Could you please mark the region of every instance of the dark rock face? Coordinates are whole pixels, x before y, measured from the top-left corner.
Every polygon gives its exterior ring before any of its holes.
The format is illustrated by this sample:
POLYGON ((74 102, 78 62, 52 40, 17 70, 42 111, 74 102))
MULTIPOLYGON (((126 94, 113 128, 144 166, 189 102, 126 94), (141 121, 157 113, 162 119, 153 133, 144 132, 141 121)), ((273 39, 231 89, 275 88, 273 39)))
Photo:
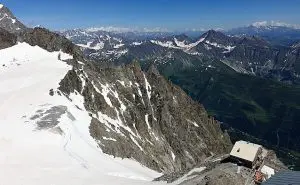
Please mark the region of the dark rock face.
POLYGON ((27 29, 22 23, 17 20, 17 19, 12 13, 9 9, 4 6, 1 8, 0 9, 0 28, 2 28, 12 33, 18 33, 23 31, 27 29))
POLYGON ((14 35, 5 30, 0 28, 0 49, 4 49, 12 46, 16 44, 17 40, 17 37, 14 35))
POLYGON ((28 29, 27 31, 23 32, 19 35, 19 39, 21 42, 25 42, 29 44, 34 46, 35 45, 39 46, 51 52, 53 51, 57 51, 61 50, 66 53, 68 53, 74 56, 74 59, 79 60, 83 60, 82 53, 80 49, 80 48, 75 45, 70 41, 64 37, 50 31, 44 28, 36 28, 32 29, 28 29))
POLYGON ((31 120, 35 120, 36 121, 37 129, 39 130, 53 128, 58 124, 59 124, 59 119, 63 114, 67 113, 68 117, 73 120, 74 119, 75 119, 73 115, 69 112, 68 113, 67 107, 63 106, 56 106, 52 107, 48 110, 44 111, 42 110, 38 110, 35 115, 30 118, 31 120))
POLYGON ((150 168, 166 173, 189 169, 206 158, 213 155, 227 152, 231 149, 231 144, 227 135, 222 133, 218 123, 214 119, 209 117, 203 107, 189 97, 178 87, 173 85, 160 76, 155 68, 150 68, 147 73, 142 72, 138 64, 135 63, 123 68, 102 68, 92 63, 88 63, 81 67, 76 67, 66 75, 60 84, 60 90, 67 96, 71 93, 76 93, 81 94, 84 98, 85 107, 93 118, 90 127, 91 136, 96 139, 103 152, 117 157, 128 158, 133 158, 150 168))

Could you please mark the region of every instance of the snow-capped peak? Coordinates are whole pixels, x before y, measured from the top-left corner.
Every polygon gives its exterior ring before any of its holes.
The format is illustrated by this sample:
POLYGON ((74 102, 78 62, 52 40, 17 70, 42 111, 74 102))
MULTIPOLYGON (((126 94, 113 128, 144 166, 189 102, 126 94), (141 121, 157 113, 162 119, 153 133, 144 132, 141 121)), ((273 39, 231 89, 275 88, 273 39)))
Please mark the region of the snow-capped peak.
POLYGON ((23 24, 19 22, 15 16, 11 13, 9 9, 8 9, 2 4, 0 4, 0 27, 10 32, 18 32, 25 29, 26 28, 23 24))
POLYGON ((293 45, 292 44, 292 48, 296 48, 300 47, 300 42, 297 43, 293 45))
POLYGON ((295 29, 300 29, 300 25, 295 24, 291 24, 279 21, 275 21, 271 20, 273 21, 261 21, 252 23, 250 26, 253 26, 258 28, 265 27, 287 27, 295 29))
POLYGON ((132 31, 132 29, 123 27, 119 27, 109 26, 107 27, 97 27, 87 28, 86 31, 91 32, 103 31, 110 32, 116 32, 120 33, 124 32, 128 32, 132 31))
POLYGON ((251 24, 251 26, 258 27, 263 27, 268 25, 267 21, 258 21, 260 22, 255 22, 251 24))
POLYGON ((132 27, 134 28, 126 27, 120 27, 110 26, 104 27, 106 26, 102 26, 100 27, 94 27, 85 29, 85 31, 90 32, 96 32, 100 31, 113 32, 118 33, 135 32, 147 33, 164 32, 170 32, 169 30, 162 28, 158 27, 152 28, 144 28, 132 27))

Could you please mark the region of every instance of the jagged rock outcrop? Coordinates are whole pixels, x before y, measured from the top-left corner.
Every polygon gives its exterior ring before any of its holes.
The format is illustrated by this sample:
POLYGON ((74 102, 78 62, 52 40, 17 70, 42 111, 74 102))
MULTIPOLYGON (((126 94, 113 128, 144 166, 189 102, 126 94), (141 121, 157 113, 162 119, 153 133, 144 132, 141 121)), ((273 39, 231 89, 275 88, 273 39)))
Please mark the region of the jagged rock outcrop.
POLYGON ((61 50, 66 53, 72 54, 75 60, 83 60, 83 56, 82 52, 79 47, 75 45, 70 41, 64 37, 50 31, 44 28, 35 28, 33 29, 29 29, 19 34, 19 41, 28 43, 29 44, 34 46, 35 45, 39 46, 49 51, 57 51, 61 50))
POLYGON ((153 169, 166 173, 192 168, 196 164, 202 161, 206 158, 215 154, 226 153, 230 149, 231 145, 227 134, 223 134, 217 122, 212 118, 208 116, 204 108, 185 94, 179 87, 173 85, 162 77, 155 68, 151 67, 145 74, 136 62, 123 68, 101 68, 97 65, 92 63, 87 63, 82 66, 80 64, 68 73, 64 79, 60 82, 60 89, 63 94, 67 96, 71 93, 78 93, 83 95, 85 107, 93 118, 90 127, 91 136, 96 139, 103 152, 117 157, 128 158, 132 158, 153 169))
POLYGON ((27 29, 26 26, 25 26, 19 21, 18 20, 12 13, 8 8, 1 4, 0 5, 0 28, 2 28, 12 33, 18 33, 23 31, 27 29))

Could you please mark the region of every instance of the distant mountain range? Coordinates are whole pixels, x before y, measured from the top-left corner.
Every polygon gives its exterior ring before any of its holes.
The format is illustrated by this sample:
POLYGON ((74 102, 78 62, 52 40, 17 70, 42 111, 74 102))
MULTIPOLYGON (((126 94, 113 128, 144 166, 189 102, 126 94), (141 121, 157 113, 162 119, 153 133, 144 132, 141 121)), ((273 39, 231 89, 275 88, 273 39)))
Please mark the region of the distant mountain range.
MULTIPOLYGON (((196 38, 189 37, 185 34, 177 35, 156 34, 140 33, 115 33, 103 31, 76 30, 60 32, 76 44, 82 47, 87 56, 92 59, 97 60, 106 58, 111 60, 123 57, 129 57, 141 60, 151 57, 156 58, 160 58, 161 62, 165 63, 171 58, 178 57, 189 58, 185 61, 185 65, 193 65, 187 61, 198 60, 202 61, 207 59, 216 60, 225 64, 237 72, 249 74, 289 83, 299 83, 299 75, 300 69, 298 65, 299 55, 299 48, 296 41, 290 46, 279 46, 265 40, 257 36, 249 36, 246 34, 243 36, 230 36, 218 31, 211 30, 196 38)), ((211 63, 206 66, 213 66, 211 63)))
MULTIPOLYGON (((300 40, 300 25, 288 24, 288 23, 272 21, 262 21, 260 22, 255 22, 247 26, 238 27, 226 30, 219 28, 214 30, 222 32, 228 35, 237 36, 256 36, 261 37, 270 42, 274 44, 289 46, 296 40, 300 40)), ((179 31, 172 31, 165 29, 158 28, 152 29, 147 29, 145 28, 141 29, 135 28, 117 27, 109 26, 107 27, 98 27, 83 29, 73 29, 89 32, 105 32, 112 33, 125 36, 128 38, 137 39, 137 38, 141 39, 157 37, 166 37, 168 36, 184 34, 194 39, 197 38, 209 30, 203 29, 190 29, 179 31)), ((59 31, 62 32, 67 32, 65 31, 59 31)))
MULTIPOLYGON (((208 109, 209 113, 218 119, 236 128, 268 141, 273 144, 288 148, 299 149, 300 147, 295 141, 300 139, 295 131, 300 129, 298 122, 300 113, 299 102, 300 91, 298 85, 300 81, 300 45, 297 39, 293 39, 293 44, 275 44, 276 40, 271 42, 256 34, 247 33, 239 34, 210 30, 196 37, 191 37, 185 34, 163 34, 140 37, 137 33, 121 33, 85 30, 71 30, 60 33, 81 47, 86 56, 102 65, 124 65, 138 60, 145 70, 154 65, 167 78, 185 90, 191 97, 200 102, 208 109)), ((264 26, 253 25, 243 29, 265 29, 264 26)), ((276 25, 269 28, 277 30, 276 25)), ((297 28, 289 28, 296 32, 297 28)))
POLYGON ((291 25, 286 23, 276 22, 272 21, 272 22, 263 21, 261 22, 257 22, 245 27, 235 28, 228 31, 225 33, 232 35, 240 36, 244 36, 246 35, 251 36, 253 35, 261 37, 274 44, 281 45, 290 45, 294 43, 295 41, 300 40, 300 26, 298 25, 291 25))

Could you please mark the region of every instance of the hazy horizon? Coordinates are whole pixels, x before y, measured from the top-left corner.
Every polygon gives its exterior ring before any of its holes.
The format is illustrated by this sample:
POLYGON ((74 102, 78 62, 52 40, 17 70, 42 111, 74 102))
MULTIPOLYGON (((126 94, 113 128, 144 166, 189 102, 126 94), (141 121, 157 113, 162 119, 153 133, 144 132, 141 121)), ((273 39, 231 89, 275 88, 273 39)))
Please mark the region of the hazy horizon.
POLYGON ((267 22, 271 23, 271 21, 284 23, 290 25, 300 25, 300 13, 297 7, 300 7, 300 1, 294 1, 290 3, 286 1, 272 1, 268 0, 263 2, 256 0, 249 2, 243 2, 235 0, 228 2, 218 0, 218 1, 201 2, 194 0, 181 1, 177 0, 159 0, 147 1, 129 0, 125 2, 120 0, 101 1, 92 0, 88 2, 82 2, 66 0, 61 2, 56 0, 52 1, 43 2, 35 0, 28 0, 25 2, 14 0, 2 0, 1 3, 8 7, 20 21, 31 27, 39 25, 54 30, 58 30, 78 28, 105 27, 110 27, 133 30, 168 31, 188 31, 197 30, 202 31, 212 29, 229 29, 249 25, 255 22, 267 22))

